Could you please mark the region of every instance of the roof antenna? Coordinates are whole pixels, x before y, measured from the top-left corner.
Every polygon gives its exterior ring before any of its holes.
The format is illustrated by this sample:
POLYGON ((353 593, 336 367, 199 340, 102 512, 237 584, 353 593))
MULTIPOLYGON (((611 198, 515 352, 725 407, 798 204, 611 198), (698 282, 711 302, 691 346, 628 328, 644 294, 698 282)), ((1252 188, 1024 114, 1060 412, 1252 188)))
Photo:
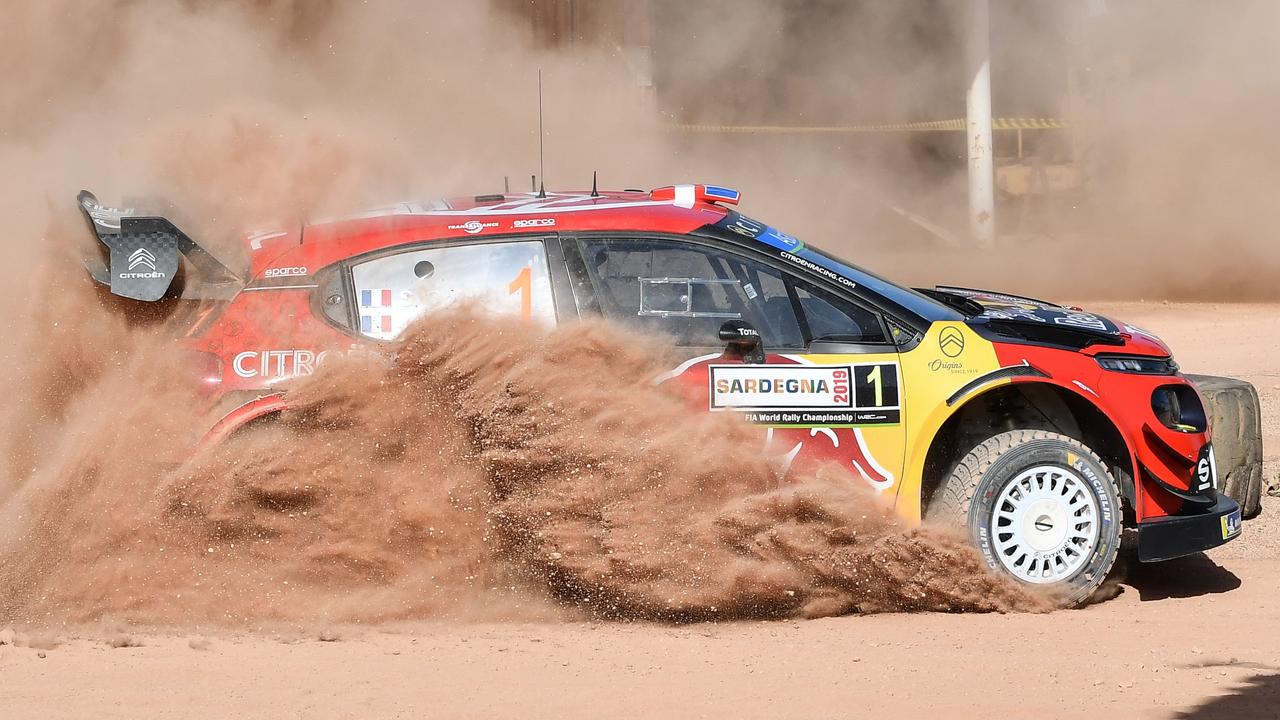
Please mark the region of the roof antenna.
POLYGON ((542 89, 542 71, 540 67, 538 74, 538 108, 539 130, 539 174, 541 178, 538 197, 540 199, 546 199, 545 184, 544 143, 543 120, 542 89))
POLYGON ((509 176, 504 176, 504 194, 510 194, 509 176))
POLYGON ((600 197, 597 187, 597 171, 593 171, 593 180, 592 189, 590 197, 596 198, 600 197))

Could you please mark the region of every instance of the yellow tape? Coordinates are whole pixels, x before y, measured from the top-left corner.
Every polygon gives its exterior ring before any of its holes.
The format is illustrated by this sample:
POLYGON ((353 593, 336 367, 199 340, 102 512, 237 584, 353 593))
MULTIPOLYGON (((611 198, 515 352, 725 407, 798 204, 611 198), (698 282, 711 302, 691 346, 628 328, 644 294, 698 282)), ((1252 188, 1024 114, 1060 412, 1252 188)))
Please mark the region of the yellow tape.
POLYGON ((1006 130, 1029 129, 1062 129, 1067 127, 1067 123, 1061 119, 1051 118, 993 118, 993 129, 1006 130))
MULTIPOLYGON (((700 133, 787 134, 829 134, 852 133, 964 131, 967 125, 965 118, 955 119, 891 124, 840 126, 737 126, 690 124, 677 124, 672 127, 680 131, 700 133)), ((1046 129, 1061 129, 1067 127, 1066 121, 1054 118, 993 118, 992 124, 993 130, 1046 129)))

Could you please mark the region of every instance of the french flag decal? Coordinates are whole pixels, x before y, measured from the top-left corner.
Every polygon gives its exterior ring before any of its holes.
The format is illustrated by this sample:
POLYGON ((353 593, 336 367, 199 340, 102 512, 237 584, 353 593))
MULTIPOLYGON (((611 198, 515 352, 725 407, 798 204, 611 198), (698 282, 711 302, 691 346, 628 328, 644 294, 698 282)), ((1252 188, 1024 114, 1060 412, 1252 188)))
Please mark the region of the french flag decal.
POLYGON ((393 332, 393 317, 390 310, 392 306, 392 291, 387 289, 360 290, 360 312, 361 331, 365 334, 376 336, 390 336, 393 332))
POLYGON ((363 333, 368 334, 390 334, 392 331, 392 315, 361 315, 361 328, 363 333))
POLYGON ((389 308, 392 304, 392 291, 389 289, 360 290, 360 308, 389 308))

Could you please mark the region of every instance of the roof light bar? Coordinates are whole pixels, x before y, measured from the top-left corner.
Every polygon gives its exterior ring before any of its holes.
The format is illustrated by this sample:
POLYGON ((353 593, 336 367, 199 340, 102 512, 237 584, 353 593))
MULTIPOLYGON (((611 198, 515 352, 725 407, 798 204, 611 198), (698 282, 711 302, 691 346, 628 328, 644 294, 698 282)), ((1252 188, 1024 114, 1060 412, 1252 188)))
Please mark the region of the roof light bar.
POLYGON ((687 184, 661 187, 650 191, 650 197, 654 200, 672 200, 677 206, 686 207, 692 207, 696 202, 713 203, 720 203, 728 205, 738 205, 741 196, 740 192, 732 189, 720 186, 699 184, 693 185, 687 184))

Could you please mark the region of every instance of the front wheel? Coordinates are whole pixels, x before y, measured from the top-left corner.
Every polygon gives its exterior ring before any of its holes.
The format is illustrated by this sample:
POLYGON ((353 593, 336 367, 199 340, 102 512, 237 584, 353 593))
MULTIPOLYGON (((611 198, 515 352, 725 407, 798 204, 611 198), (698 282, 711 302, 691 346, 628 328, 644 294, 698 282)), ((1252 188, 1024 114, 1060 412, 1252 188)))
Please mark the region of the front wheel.
POLYGON ((1080 442, 1064 435, 1040 430, 1017 430, 994 435, 969 451, 937 490, 928 509, 928 519, 965 529, 992 569, 1059 595, 1066 606, 1075 606, 1087 600, 1107 576, 1117 556, 1122 526, 1117 484, 1099 457, 1080 442))

